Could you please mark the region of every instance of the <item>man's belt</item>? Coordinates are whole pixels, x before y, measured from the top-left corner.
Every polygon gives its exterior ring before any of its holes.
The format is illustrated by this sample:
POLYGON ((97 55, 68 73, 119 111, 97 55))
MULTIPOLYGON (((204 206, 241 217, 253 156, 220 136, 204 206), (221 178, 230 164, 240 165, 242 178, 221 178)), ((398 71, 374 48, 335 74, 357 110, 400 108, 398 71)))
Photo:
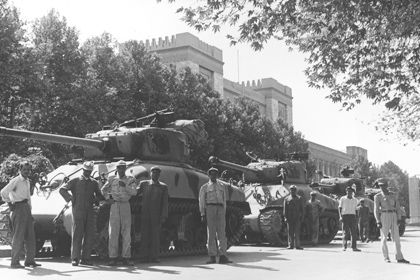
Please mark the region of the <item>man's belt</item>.
POLYGON ((389 213, 396 212, 396 210, 381 210, 381 212, 389 213))
POLYGON ((206 205, 219 206, 225 206, 221 203, 206 203, 206 205))
POLYGON ((14 202, 15 205, 25 203, 29 202, 28 201, 28 199, 25 199, 20 201, 14 202))

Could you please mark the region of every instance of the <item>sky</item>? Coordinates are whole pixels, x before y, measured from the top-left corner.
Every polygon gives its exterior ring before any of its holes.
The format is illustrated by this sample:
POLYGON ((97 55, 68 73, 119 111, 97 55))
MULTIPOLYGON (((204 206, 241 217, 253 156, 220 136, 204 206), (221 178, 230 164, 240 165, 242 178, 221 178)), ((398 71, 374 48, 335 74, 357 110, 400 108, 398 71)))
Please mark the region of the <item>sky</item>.
POLYGON ((176 9, 183 3, 192 1, 177 0, 173 5, 164 0, 160 3, 154 0, 11 0, 14 6, 18 8, 21 18, 30 24, 34 20, 47 14, 51 9, 55 9, 60 15, 65 17, 69 26, 74 26, 78 30, 81 43, 91 37, 100 35, 104 32, 110 33, 117 41, 122 42, 129 40, 144 40, 174 35, 178 33, 189 32, 198 37, 203 41, 222 50, 224 62, 224 78, 237 82, 267 78, 273 78, 292 89, 293 99, 293 125, 296 130, 301 132, 306 139, 331 148, 345 152, 346 146, 358 146, 368 150, 368 160, 376 165, 380 165, 390 160, 412 176, 420 174, 420 167, 415 160, 420 157, 420 148, 413 143, 403 144, 386 136, 374 128, 374 123, 379 117, 382 107, 373 105, 368 101, 350 112, 342 110, 341 106, 325 98, 328 90, 316 90, 307 86, 307 80, 303 72, 306 66, 305 55, 296 51, 290 51, 283 43, 276 40, 269 41, 262 51, 255 52, 246 43, 230 46, 229 40, 224 36, 232 29, 224 28, 221 33, 214 33, 210 31, 198 32, 190 27, 180 19, 181 15, 176 13, 176 9))

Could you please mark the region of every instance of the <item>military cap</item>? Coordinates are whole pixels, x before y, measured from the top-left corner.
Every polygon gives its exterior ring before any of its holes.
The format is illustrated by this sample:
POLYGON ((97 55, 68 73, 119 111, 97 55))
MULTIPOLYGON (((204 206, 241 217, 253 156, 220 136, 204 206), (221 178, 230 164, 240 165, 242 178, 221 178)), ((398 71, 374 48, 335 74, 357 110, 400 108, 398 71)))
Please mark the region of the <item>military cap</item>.
POLYGON ((82 169, 90 171, 93 171, 94 163, 91 161, 87 161, 83 163, 82 169))
POLYGON ((314 191, 312 191, 311 190, 310 195, 316 195, 318 193, 314 191))
POLYGON ((289 189, 291 190, 294 189, 296 190, 297 189, 295 185, 291 185, 289 189))
POLYGON ((150 171, 152 172, 155 171, 161 172, 161 170, 158 166, 155 166, 151 167, 150 171))
POLYGON ((213 167, 212 167, 208 170, 208 174, 212 173, 210 172, 214 172, 218 173, 219 171, 217 168, 213 167))
POLYGON ((118 161, 116 166, 118 167, 121 166, 126 166, 127 165, 125 161, 123 160, 119 160, 121 161, 118 161))

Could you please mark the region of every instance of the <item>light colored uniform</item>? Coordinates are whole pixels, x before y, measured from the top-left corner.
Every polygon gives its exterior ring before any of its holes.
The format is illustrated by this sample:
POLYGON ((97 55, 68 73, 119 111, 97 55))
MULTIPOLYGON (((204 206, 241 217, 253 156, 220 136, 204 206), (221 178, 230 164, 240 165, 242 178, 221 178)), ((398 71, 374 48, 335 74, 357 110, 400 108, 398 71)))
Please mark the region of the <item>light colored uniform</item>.
POLYGON ((324 209, 321 204, 320 200, 316 199, 313 202, 310 198, 307 205, 308 209, 308 214, 310 215, 311 219, 311 236, 313 244, 317 244, 318 243, 319 229, 319 219, 320 215, 324 210, 324 209))
POLYGON ((26 256, 25 263, 33 263, 35 256, 35 245, 34 220, 31 213, 31 207, 30 202, 31 198, 30 189, 30 184, 29 179, 25 179, 21 174, 11 180, 1 191, 1 196, 4 201, 12 204, 10 216, 12 227, 11 263, 16 265, 19 261, 20 252, 21 252, 25 246, 26 251, 26 256))
POLYGON ((109 223, 109 240, 108 249, 110 258, 114 258, 118 257, 119 241, 120 232, 122 239, 122 246, 121 257, 126 258, 131 258, 131 209, 129 199, 137 193, 136 186, 136 182, 134 178, 130 176, 125 176, 120 178, 118 174, 116 176, 110 177, 102 188, 102 192, 105 198, 108 199, 112 196, 114 203, 111 205, 109 223))
POLYGON ((225 185, 221 183, 217 180, 216 182, 209 182, 201 186, 199 194, 199 207, 201 215, 205 215, 207 220, 207 235, 208 237, 207 242, 208 252, 209 256, 214 257, 219 253, 219 255, 226 255, 227 245, 227 241, 225 229, 226 225, 226 202, 228 193, 225 185), (216 237, 219 242, 219 248, 217 248, 217 244, 216 237))
POLYGON ((390 192, 387 196, 382 191, 374 196, 374 202, 375 208, 374 213, 377 223, 382 223, 381 234, 382 251, 385 259, 389 259, 387 240, 388 233, 390 232, 391 236, 395 243, 396 251, 396 260, 402 260, 403 258, 401 247, 399 234, 398 221, 401 219, 400 206, 396 195, 390 192))

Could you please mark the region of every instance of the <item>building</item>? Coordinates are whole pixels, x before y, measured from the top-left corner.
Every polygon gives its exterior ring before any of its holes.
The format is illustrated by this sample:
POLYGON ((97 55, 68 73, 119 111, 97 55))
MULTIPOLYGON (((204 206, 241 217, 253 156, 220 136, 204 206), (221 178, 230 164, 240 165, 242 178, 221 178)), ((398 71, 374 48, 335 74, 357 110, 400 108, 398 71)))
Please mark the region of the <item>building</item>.
MULTIPOLYGON (((147 50, 157 53, 161 58, 162 62, 175 66, 178 70, 188 66, 193 72, 202 74, 207 79, 214 90, 218 91, 222 98, 231 99, 238 97, 245 97, 255 102, 259 107, 260 113, 267 118, 274 121, 279 118, 289 125, 293 125, 293 104, 292 89, 284 85, 272 78, 264 78, 260 80, 248 81, 239 83, 228 80, 223 77, 223 53, 221 49, 210 45, 202 41, 197 37, 189 33, 181 33, 174 36, 143 41, 147 50)), ((367 150, 362 148, 353 146, 347 147, 347 153, 341 152, 313 142, 308 141, 310 154, 310 158, 315 161, 318 170, 329 176, 339 176, 342 167, 348 164, 354 156, 364 156, 367 160, 367 150)))
POLYGON ((409 204, 410 210, 409 208, 410 218, 409 223, 412 224, 420 224, 420 177, 417 176, 409 178, 409 204))

